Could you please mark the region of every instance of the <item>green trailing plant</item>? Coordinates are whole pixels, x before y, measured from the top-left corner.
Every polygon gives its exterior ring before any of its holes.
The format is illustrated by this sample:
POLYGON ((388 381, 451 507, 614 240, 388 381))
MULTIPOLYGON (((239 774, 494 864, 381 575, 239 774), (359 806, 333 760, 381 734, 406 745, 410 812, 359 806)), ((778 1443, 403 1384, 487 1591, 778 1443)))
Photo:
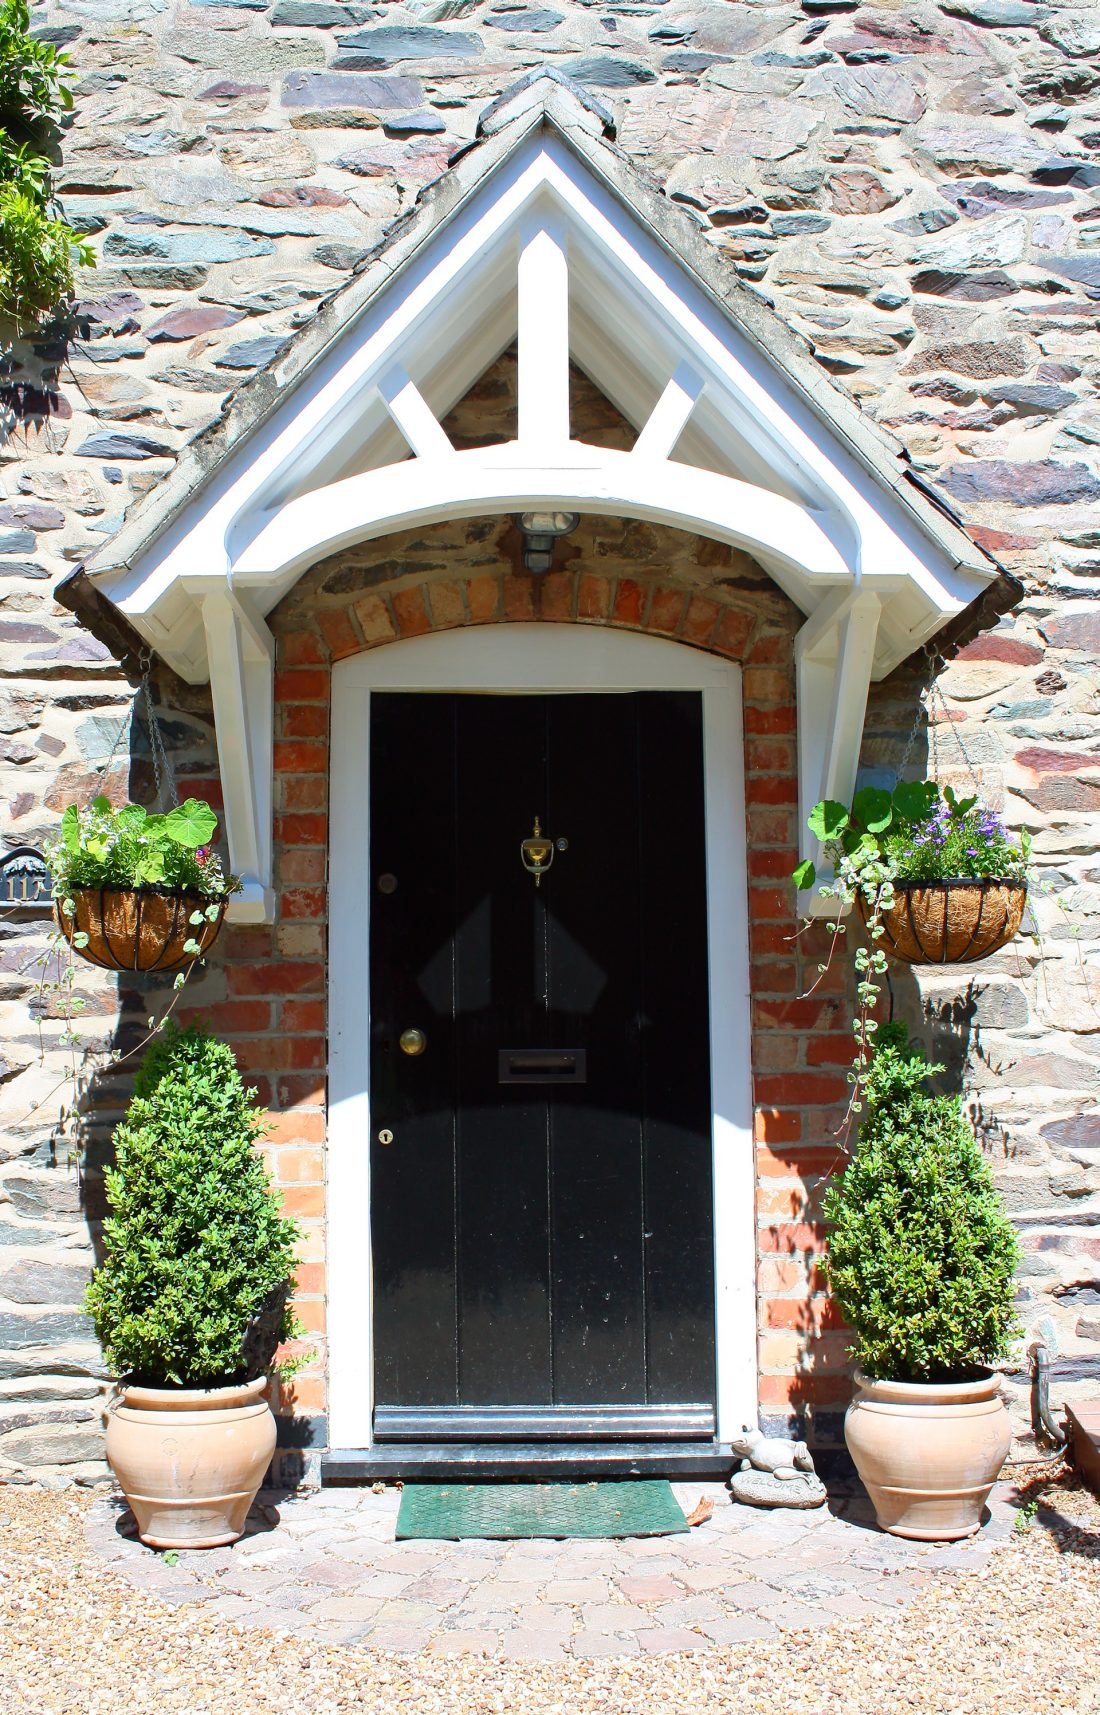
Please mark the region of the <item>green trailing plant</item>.
POLYGON ((1008 1357, 1019 1332, 1014 1309, 1014 1273, 1018 1260, 1018 1241, 958 1097, 932 1093, 927 1080, 944 1069, 929 1063, 901 1024, 883 1025, 864 1082, 865 1110, 853 1156, 841 1178, 827 1191, 824 1208, 828 1239, 826 1270, 829 1287, 851 1331, 850 1352, 869 1378, 916 1382, 963 1380, 1008 1357))
POLYGON ((58 897, 82 888, 134 889, 148 887, 196 892, 211 901, 210 917, 217 916, 217 905, 239 886, 235 877, 227 877, 212 846, 218 824, 214 811, 202 800, 189 799, 164 814, 155 814, 132 802, 117 808, 104 796, 97 796, 86 808, 70 805, 63 814, 58 838, 45 844, 44 853, 58 897))
MULTIPOLYGON (((164 814, 155 814, 132 802, 117 808, 104 796, 98 796, 87 807, 67 806, 57 838, 44 844, 44 856, 53 882, 54 896, 71 917, 74 912, 73 892, 83 888, 122 889, 154 888, 161 891, 191 891, 207 902, 191 911, 188 922, 195 932, 184 944, 184 950, 198 960, 202 946, 196 937, 204 922, 217 920, 228 896, 239 889, 239 878, 226 874, 212 844, 218 827, 215 813, 206 802, 191 798, 164 814)), ((61 1045, 74 1053, 81 1043, 77 1021, 86 1004, 77 991, 74 954, 88 944, 88 934, 77 929, 70 937, 58 931, 40 958, 39 998, 41 1009, 54 1008, 63 1018, 61 1045)), ((190 964, 173 978, 175 991, 181 991, 195 965, 190 964)), ((152 1034, 161 1027, 151 1017, 149 1027, 152 1034)), ((76 1077, 75 1061, 69 1075, 76 1077)))
MULTIPOLYGON (((125 1118, 114 1133, 115 1165, 105 1173, 109 1214, 104 1223, 104 1259, 87 1289, 86 1303, 109 1366, 118 1378, 147 1385, 211 1387, 246 1380, 273 1367, 278 1345, 303 1333, 288 1305, 299 1229, 283 1213, 256 1145, 264 1132, 263 1116, 241 1078, 232 1050, 200 1028, 171 1025, 157 1038, 143 1060, 125 1118)), ((307 1360, 299 1358, 277 1366, 284 1377, 307 1360)))
MULTIPOLYGON (((1017 845, 996 813, 982 806, 976 796, 959 799, 951 787, 923 781, 898 783, 892 792, 869 786, 856 793, 851 808, 831 799, 817 803, 808 817, 809 830, 821 843, 834 878, 821 884, 819 894, 835 904, 836 918, 827 924, 832 938, 826 961, 817 968, 823 977, 846 929, 843 914, 858 903, 863 907, 869 944, 855 949, 856 990, 855 1051, 848 1076, 852 1091, 846 1123, 862 1109, 862 1088, 878 1026, 875 1015, 887 967, 882 919, 895 903, 895 883, 990 878, 1027 883, 1032 845, 1025 829, 1017 845)), ((818 883, 815 865, 809 859, 798 865, 791 876, 800 892, 810 890, 818 883)))
POLYGON ((94 267, 94 249, 64 221, 53 197, 51 167, 48 153, 57 134, 59 117, 73 107, 68 55, 32 35, 27 0, 0 0, 0 317, 21 327, 39 322, 73 293, 75 266, 94 267))

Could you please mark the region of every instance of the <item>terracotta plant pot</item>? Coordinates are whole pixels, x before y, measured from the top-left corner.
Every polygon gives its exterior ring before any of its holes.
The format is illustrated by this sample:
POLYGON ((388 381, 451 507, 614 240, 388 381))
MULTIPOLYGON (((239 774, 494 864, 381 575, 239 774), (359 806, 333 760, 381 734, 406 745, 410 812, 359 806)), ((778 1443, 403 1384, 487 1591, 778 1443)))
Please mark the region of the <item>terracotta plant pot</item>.
MULTIPOLYGON (((895 904, 879 918, 885 932, 879 944, 894 957, 911 964, 942 964, 969 963, 990 955, 1016 936, 1020 927, 1028 893, 1024 883, 997 879, 956 879, 932 882, 895 882, 895 904)), ((858 905, 865 924, 870 923, 871 909, 860 895, 858 905)))
POLYGON ((873 1503, 880 1528, 898 1536, 930 1541, 954 1540, 974 1534, 980 1527, 982 1510, 1007 1454, 1011 1437, 1009 1415, 999 1393, 999 1377, 990 1371, 971 1381, 932 1384, 873 1381, 856 1372, 857 1393, 845 1416, 845 1434, 849 1451, 873 1503))
POLYGON ((243 1534, 245 1521, 276 1447, 275 1418, 262 1396, 266 1383, 262 1377, 247 1383, 208 1390, 167 1389, 122 1385, 118 1402, 109 1413, 106 1441, 107 1458, 135 1517, 142 1542, 157 1548, 193 1549, 231 1544, 243 1534))
POLYGON ((184 951, 187 940, 194 939, 204 954, 220 932, 226 903, 220 900, 218 918, 194 926, 189 920, 196 911, 205 912, 212 900, 194 891, 147 888, 122 890, 88 888, 73 890, 74 913, 66 913, 60 900, 54 901, 59 927, 72 946, 74 932, 87 933, 88 944, 72 948, 77 955, 107 969, 150 972, 172 970, 200 956, 184 951))

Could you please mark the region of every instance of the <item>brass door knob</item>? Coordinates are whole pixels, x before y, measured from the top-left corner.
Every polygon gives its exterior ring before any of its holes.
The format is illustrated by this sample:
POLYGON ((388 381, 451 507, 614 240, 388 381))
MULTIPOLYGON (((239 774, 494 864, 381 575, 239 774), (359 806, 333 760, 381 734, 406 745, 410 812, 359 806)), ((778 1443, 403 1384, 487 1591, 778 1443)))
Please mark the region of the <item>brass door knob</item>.
POLYGON ((425 1033, 417 1028, 409 1028, 402 1032, 399 1039, 399 1045, 403 1053, 412 1057, 420 1055, 426 1050, 427 1040, 425 1033))

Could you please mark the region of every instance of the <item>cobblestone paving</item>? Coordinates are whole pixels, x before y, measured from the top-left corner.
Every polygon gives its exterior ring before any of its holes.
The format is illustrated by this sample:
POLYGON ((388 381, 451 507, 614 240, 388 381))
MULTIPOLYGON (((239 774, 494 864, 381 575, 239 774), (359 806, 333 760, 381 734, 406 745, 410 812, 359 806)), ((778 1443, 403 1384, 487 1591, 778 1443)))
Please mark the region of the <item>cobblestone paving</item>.
POLYGON ((339 1488, 300 1498, 261 1497, 244 1538, 232 1548, 181 1553, 173 1560, 138 1543, 124 1502, 103 1497, 89 1515, 90 1546, 135 1585, 173 1604, 196 1604, 236 1622, 333 1644, 357 1642, 402 1652, 468 1653, 547 1661, 702 1650, 902 1610, 945 1569, 979 1568, 1011 1533, 1015 1514, 1009 1485, 1000 1484, 991 1497, 989 1521, 975 1540, 940 1546, 905 1542, 878 1532, 865 1498, 840 1498, 813 1512, 763 1511, 732 1503, 721 1484, 674 1484, 686 1512, 704 1495, 715 1501, 712 1517, 687 1535, 622 1541, 394 1542, 399 1492, 339 1488))

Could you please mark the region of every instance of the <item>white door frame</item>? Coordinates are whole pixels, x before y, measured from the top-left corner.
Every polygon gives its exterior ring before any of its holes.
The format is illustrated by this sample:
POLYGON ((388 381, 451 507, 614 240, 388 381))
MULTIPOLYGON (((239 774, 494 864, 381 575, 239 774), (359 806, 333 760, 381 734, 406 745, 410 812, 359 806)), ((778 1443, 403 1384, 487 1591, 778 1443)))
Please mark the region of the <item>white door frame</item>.
POLYGON ((370 1446, 373 1403, 373 1322, 370 1205, 369 831, 370 827, 369 725, 372 690, 526 693, 697 690, 703 702, 713 1160, 718 1438, 724 1442, 757 1419, 756 1240, 747 886, 740 667, 673 641, 617 630, 572 624, 501 624, 399 641, 341 661, 333 668, 332 709, 329 986, 328 1261, 329 1445, 339 1450, 370 1446))

